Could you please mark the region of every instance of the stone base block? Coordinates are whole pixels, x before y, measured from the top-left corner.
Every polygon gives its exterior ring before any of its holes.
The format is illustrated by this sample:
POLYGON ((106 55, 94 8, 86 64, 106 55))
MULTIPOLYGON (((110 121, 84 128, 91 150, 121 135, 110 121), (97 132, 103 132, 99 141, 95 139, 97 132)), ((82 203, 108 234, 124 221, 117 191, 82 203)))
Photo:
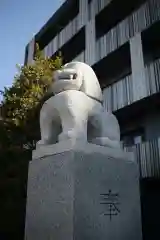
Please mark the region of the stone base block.
POLYGON ((120 240, 141 240, 141 225, 140 202, 139 189, 138 168, 131 155, 119 150, 112 149, 91 144, 75 143, 68 142, 50 146, 42 147, 33 153, 33 159, 30 163, 28 181, 28 193, 26 215, 26 220, 25 239, 28 240, 120 240))

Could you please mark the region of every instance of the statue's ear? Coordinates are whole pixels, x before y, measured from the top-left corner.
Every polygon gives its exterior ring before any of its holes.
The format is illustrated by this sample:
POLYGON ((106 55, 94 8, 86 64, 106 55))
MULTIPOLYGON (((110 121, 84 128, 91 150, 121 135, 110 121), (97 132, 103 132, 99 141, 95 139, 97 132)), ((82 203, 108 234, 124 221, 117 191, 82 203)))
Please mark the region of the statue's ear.
POLYGON ((87 95, 93 98, 99 100, 97 101, 102 101, 102 92, 97 78, 93 71, 88 71, 88 72, 87 76, 85 73, 82 77, 82 84, 80 90, 81 91, 87 95))
POLYGON ((84 80, 82 78, 82 83, 80 88, 79 91, 84 92, 84 80))
POLYGON ((64 68, 68 66, 68 63, 67 63, 63 65, 62 68, 64 68))
POLYGON ((85 92, 85 86, 84 82, 85 84, 85 79, 83 74, 81 72, 81 75, 82 83, 80 88, 79 91, 84 92, 85 92))

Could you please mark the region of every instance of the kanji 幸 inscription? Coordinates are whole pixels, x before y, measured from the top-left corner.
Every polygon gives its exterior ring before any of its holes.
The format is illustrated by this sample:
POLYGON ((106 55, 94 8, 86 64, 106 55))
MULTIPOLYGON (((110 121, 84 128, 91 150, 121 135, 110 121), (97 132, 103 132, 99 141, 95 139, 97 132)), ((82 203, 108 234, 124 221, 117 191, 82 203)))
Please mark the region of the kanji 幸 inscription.
POLYGON ((119 198, 119 194, 117 193, 113 193, 111 189, 109 189, 108 193, 106 193, 100 194, 101 198, 101 200, 100 204, 102 204, 106 205, 106 210, 104 214, 105 216, 109 216, 110 220, 111 221, 113 217, 118 215, 120 213, 119 204, 120 206, 119 198))

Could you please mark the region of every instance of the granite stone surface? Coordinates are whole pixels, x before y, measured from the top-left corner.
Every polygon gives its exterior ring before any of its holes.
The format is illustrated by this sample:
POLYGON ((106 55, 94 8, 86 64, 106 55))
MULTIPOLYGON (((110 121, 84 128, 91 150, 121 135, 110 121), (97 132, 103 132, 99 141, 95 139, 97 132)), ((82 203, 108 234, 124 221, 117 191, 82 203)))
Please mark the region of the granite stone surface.
POLYGON ((141 218, 140 207, 138 166, 132 159, 131 154, 127 154, 118 149, 111 149, 91 144, 86 145, 81 143, 74 144, 69 141, 67 147, 62 151, 53 148, 52 153, 46 154, 43 158, 42 153, 30 162, 28 181, 28 192, 26 216, 25 240, 42 240, 46 239, 65 240, 141 240, 141 218))

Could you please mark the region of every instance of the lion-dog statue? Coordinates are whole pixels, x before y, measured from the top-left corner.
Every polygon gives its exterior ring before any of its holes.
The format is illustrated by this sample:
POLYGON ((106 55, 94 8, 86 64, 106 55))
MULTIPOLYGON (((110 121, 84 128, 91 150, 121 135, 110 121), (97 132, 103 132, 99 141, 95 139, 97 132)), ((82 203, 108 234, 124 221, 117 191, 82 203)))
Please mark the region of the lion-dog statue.
POLYGON ((43 105, 40 114, 40 120, 41 140, 37 144, 37 146, 42 145, 47 145, 52 144, 69 139, 72 140, 80 140, 84 142, 89 142, 94 144, 116 148, 120 148, 120 131, 118 122, 116 118, 113 114, 106 111, 103 106, 103 101, 102 92, 97 78, 92 68, 88 65, 82 62, 71 62, 64 65, 62 69, 55 72, 54 75, 54 81, 50 88, 53 94, 43 105))

